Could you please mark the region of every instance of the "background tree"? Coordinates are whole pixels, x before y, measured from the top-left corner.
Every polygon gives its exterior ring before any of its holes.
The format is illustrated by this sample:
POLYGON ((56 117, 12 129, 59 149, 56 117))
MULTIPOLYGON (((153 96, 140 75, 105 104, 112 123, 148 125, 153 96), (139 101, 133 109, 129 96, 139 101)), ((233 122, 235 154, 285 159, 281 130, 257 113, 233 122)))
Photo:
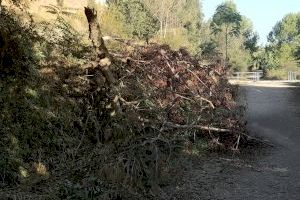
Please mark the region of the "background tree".
POLYGON ((300 47, 297 47, 297 48, 294 54, 295 58, 299 64, 300 62, 300 47))
POLYGON ((129 13, 128 17, 128 21, 131 26, 131 31, 133 35, 138 37, 140 39, 144 40, 148 43, 150 38, 159 30, 159 27, 158 20, 152 16, 149 10, 145 7, 143 3, 142 3, 137 0, 131 0, 131 1, 127 3, 129 13))
POLYGON ((153 16, 158 19, 160 27, 158 41, 163 42, 168 44, 174 48, 186 47, 189 51, 195 54, 199 52, 199 45, 205 39, 201 35, 202 28, 203 22, 203 17, 201 6, 201 1, 197 0, 163 0, 165 1, 157 0, 140 0, 141 3, 142 1, 150 11, 153 16))
POLYGON ((260 69, 260 65, 261 66, 258 61, 258 57, 259 53, 258 52, 260 49, 258 45, 259 37, 257 33, 253 30, 253 26, 251 21, 247 18, 243 16, 242 19, 242 21, 241 32, 243 40, 243 45, 244 49, 248 52, 251 58, 251 60, 248 67, 248 70, 260 69))
POLYGON ((148 43, 150 38, 159 30, 159 24, 158 20, 154 17, 144 4, 142 3, 138 0, 129 0, 127 1, 121 0, 117 1, 109 1, 110 6, 115 6, 124 17, 128 32, 133 36, 137 37, 137 38, 145 41, 148 43))
POLYGON ((226 1, 217 7, 211 23, 211 27, 213 31, 214 34, 217 34, 221 32, 224 32, 225 38, 225 56, 226 62, 228 59, 228 42, 229 36, 237 36, 241 33, 240 32, 242 17, 239 13, 236 8, 236 5, 231 1, 226 1))
POLYGON ((268 39, 268 43, 265 49, 265 60, 267 61, 265 67, 267 71, 281 71, 281 75, 276 77, 281 78, 286 78, 287 71, 298 71, 297 66, 298 65, 296 60, 299 58, 300 35, 299 25, 300 23, 300 13, 291 13, 283 17, 283 19, 276 23, 272 30, 269 34, 268 39))
POLYGON ((208 41, 203 42, 200 46, 199 46, 201 50, 200 53, 200 57, 203 59, 212 59, 216 56, 217 56, 219 52, 218 51, 218 45, 216 41, 212 40, 208 41))
POLYGON ((178 15, 180 20, 181 18, 181 22, 183 26, 187 31, 188 37, 188 39, 192 45, 192 49, 196 50, 199 46, 201 41, 201 37, 200 37, 202 26, 202 19, 201 6, 200 1, 196 0, 189 0, 191 1, 186 1, 186 3, 178 9, 178 15))
POLYGON ((247 29, 247 31, 243 33, 243 35, 245 38, 244 44, 245 48, 246 49, 250 51, 252 53, 257 52, 259 48, 258 43, 257 45, 259 38, 259 37, 257 33, 252 31, 250 28, 248 31, 247 29))

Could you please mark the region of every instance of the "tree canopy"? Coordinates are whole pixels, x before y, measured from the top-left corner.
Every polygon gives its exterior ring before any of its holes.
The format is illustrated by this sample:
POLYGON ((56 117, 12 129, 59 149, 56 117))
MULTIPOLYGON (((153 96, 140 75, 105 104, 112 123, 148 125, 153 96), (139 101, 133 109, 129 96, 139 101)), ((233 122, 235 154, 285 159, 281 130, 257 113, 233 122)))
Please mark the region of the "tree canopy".
MULTIPOLYGON (((273 28, 273 30, 269 33, 268 40, 268 44, 266 48, 267 54, 272 55, 272 58, 275 57, 279 59, 276 65, 268 65, 269 67, 278 68, 290 65, 295 65, 295 58, 298 59, 298 50, 300 43, 300 31, 299 27, 300 21, 300 13, 290 13, 283 17, 283 19, 278 22, 273 28)), ((273 63, 271 58, 270 63, 273 63)))
POLYGON ((148 43, 150 38, 159 30, 158 19, 153 16, 143 3, 142 3, 138 0, 129 0, 125 1, 119 0, 121 1, 110 1, 110 3, 117 7, 117 8, 124 17, 127 28, 131 35, 143 40, 144 40, 148 43))
POLYGON ((225 36, 225 51, 226 61, 228 58, 228 37, 231 36, 235 36, 237 37, 240 33, 242 17, 239 13, 236 8, 236 5, 231 1, 226 1, 218 6, 212 19, 211 26, 213 33, 216 34, 222 32, 224 32, 225 36))

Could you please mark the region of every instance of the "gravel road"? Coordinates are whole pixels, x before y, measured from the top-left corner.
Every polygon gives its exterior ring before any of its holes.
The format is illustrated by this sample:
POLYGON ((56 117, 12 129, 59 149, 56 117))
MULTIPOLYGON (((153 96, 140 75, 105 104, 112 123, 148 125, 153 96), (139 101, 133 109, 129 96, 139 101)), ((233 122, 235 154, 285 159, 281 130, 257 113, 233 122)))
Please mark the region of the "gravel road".
POLYGON ((249 83, 241 85, 241 92, 245 99, 248 105, 246 117, 248 122, 248 129, 251 134, 269 142, 273 146, 253 147, 247 152, 237 155, 210 155, 195 159, 188 164, 184 170, 183 178, 179 182, 173 195, 169 195, 168 199, 211 200, 296 200, 300 200, 300 88, 288 83, 276 82, 264 82, 255 84, 249 83))

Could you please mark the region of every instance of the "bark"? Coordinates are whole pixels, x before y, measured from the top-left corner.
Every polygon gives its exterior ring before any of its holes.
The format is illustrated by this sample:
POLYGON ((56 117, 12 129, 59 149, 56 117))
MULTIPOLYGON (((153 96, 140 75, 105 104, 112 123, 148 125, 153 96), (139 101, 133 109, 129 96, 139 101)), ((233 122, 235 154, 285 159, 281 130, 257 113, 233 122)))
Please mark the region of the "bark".
POLYGON ((91 39, 97 58, 96 60, 99 66, 107 81, 110 86, 114 84, 115 80, 111 72, 110 71, 111 61, 112 59, 105 45, 102 35, 99 23, 97 21, 97 12, 93 9, 86 7, 85 10, 85 14, 87 18, 89 26, 89 38, 91 39))
POLYGON ((108 51, 107 47, 106 47, 103 39, 102 36, 100 25, 97 21, 97 13, 94 9, 87 7, 85 7, 85 13, 89 26, 89 37, 92 42, 94 49, 96 55, 97 55, 96 59, 96 63, 95 67, 99 69, 100 69, 113 93, 115 93, 115 97, 112 102, 114 106, 117 113, 121 113, 121 110, 117 93, 117 89, 115 85, 115 79, 111 71, 110 72, 110 68, 112 65, 112 58, 108 51))

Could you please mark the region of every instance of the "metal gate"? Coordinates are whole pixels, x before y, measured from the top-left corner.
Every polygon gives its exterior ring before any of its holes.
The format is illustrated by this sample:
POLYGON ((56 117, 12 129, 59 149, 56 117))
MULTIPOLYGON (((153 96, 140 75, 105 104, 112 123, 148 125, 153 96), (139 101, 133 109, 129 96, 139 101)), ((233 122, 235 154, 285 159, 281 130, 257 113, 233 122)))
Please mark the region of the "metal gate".
POLYGON ((290 71, 288 73, 288 81, 296 81, 297 80, 297 76, 296 72, 290 71))
POLYGON ((259 81, 262 76, 263 76, 263 72, 262 71, 259 71, 255 72, 234 72, 231 77, 229 77, 230 79, 239 80, 246 80, 259 81))

